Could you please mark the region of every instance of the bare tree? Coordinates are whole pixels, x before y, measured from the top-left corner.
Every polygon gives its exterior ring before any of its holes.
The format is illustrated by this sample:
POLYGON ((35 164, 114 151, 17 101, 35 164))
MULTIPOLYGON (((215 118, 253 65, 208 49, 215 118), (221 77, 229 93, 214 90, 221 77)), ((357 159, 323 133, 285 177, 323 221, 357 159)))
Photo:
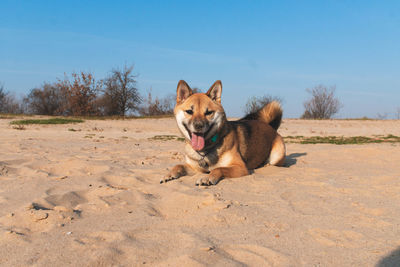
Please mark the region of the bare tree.
POLYGON ((256 113, 254 112, 256 112, 269 103, 273 101, 278 101, 276 102, 282 103, 282 99, 281 98, 276 96, 264 95, 265 96, 258 97, 254 96, 250 97, 246 103, 244 110, 246 114, 256 113))
POLYGON ((396 119, 400 119, 400 107, 398 107, 396 111, 395 116, 396 119))
POLYGON ((13 114, 22 113, 22 105, 17 101, 13 95, 11 95, 7 90, 6 92, 4 86, 1 82, 0 85, 0 113, 8 113, 13 114))
POLYGON ((6 108, 8 100, 8 92, 5 91, 4 86, 3 84, 0 84, 0 113, 6 113, 6 108))
POLYGON ((102 101, 104 106, 104 111, 106 115, 118 115, 125 116, 128 111, 137 111, 141 102, 140 96, 136 87, 136 77, 133 73, 134 67, 125 65, 122 69, 113 69, 109 77, 104 80, 104 93, 102 101))
POLYGON ((64 115, 65 111, 64 109, 67 105, 67 97, 66 93, 59 85, 55 83, 51 84, 46 82, 40 87, 32 89, 28 95, 25 99, 26 104, 27 102, 29 112, 34 114, 49 115, 64 115))
POLYGON ((384 113, 377 113, 377 115, 376 115, 378 120, 383 120, 387 119, 387 118, 389 114, 386 112, 384 113))
POLYGON ((201 93, 201 90, 197 87, 192 87, 194 88, 191 88, 192 90, 193 95, 195 93, 201 93))
POLYGON ((304 106, 305 110, 301 118, 306 119, 328 119, 338 112, 342 106, 341 102, 339 100, 335 95, 336 86, 333 86, 328 89, 328 88, 322 85, 319 85, 311 89, 306 89, 308 93, 310 93, 312 97, 308 100, 304 102, 304 106))
POLYGON ((169 115, 173 114, 174 106, 176 99, 175 100, 175 95, 171 94, 164 97, 160 99, 157 97, 153 100, 151 89, 150 90, 146 99, 144 99, 143 103, 139 109, 138 110, 139 114, 142 116, 148 116, 165 115, 169 115))

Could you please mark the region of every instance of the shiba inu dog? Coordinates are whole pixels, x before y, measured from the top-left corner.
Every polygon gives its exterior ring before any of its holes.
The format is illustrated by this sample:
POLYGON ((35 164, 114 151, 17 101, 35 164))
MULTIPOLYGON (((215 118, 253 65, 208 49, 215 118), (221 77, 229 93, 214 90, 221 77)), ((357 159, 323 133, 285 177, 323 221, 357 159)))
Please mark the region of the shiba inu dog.
POLYGON ((285 158, 285 146, 282 137, 277 133, 282 117, 282 110, 279 103, 275 101, 271 102, 263 107, 257 112, 248 115, 238 121, 228 121, 221 103, 222 84, 219 80, 214 83, 206 93, 194 93, 187 83, 181 79, 178 84, 177 89, 176 104, 174 111, 178 127, 186 140, 185 150, 186 154, 186 163, 175 166, 160 182, 161 183, 176 179, 182 176, 200 173, 200 178, 196 181, 196 185, 214 185, 224 178, 233 178, 248 175, 249 171, 267 164, 278 166, 283 166, 285 158))

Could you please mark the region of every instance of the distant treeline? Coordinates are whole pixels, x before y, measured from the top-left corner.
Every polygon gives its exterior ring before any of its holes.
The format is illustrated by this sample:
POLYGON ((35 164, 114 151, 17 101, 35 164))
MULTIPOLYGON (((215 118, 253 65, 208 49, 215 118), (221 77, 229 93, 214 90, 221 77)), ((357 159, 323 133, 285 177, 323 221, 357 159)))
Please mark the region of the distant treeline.
MULTIPOLYGON (((172 93, 163 97, 153 97, 151 89, 144 96, 140 94, 136 86, 137 82, 133 66, 125 65, 121 68, 113 68, 105 78, 96 80, 93 73, 87 72, 72 73, 69 77, 66 73, 62 79, 58 79, 54 82, 44 82, 41 86, 31 89, 29 93, 21 99, 17 99, 14 95, 5 89, 4 85, 0 83, 0 113, 70 116, 143 116, 172 115, 175 103, 175 94, 172 93)), ((330 119, 344 106, 335 94, 336 86, 327 87, 323 85, 318 85, 305 90, 312 96, 303 103, 304 111, 300 118, 307 119, 330 119)), ((284 102, 282 98, 270 95, 256 96, 250 95, 243 111, 247 114, 255 112, 271 101, 284 102)), ((382 114, 377 113, 377 119, 386 119, 388 113, 382 114)), ((400 119, 400 106, 395 113, 395 118, 400 119)), ((192 88, 193 92, 200 92, 199 88, 192 88)))
POLYGON ((147 116, 172 114, 175 101, 175 97, 171 95, 161 98, 157 97, 153 98, 151 91, 145 96, 141 96, 136 86, 136 80, 137 76, 133 74, 134 67, 125 65, 123 68, 112 69, 107 77, 103 79, 96 80, 93 74, 89 72, 72 73, 71 76, 65 75, 63 79, 59 79, 55 82, 45 82, 39 87, 31 89, 29 94, 18 100, 0 84, 0 113, 20 114, 56 115, 69 116, 117 116, 136 115, 147 116))

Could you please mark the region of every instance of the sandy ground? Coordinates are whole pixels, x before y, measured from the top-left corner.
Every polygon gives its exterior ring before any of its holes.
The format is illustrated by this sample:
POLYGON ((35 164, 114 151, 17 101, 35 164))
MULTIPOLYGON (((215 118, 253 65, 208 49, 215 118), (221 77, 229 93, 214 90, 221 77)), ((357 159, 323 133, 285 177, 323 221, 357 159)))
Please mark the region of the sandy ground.
MULTIPOLYGON (((287 167, 264 167, 245 177, 221 181, 218 185, 211 187, 195 187, 195 177, 187 177, 161 185, 159 181, 171 166, 182 161, 183 143, 177 140, 157 141, 147 139, 157 135, 179 135, 174 119, 157 119, 90 121, 80 124, 35 126, 26 126, 24 131, 13 129, 9 119, 0 119, 0 266, 108 266, 112 265, 129 266, 315 266, 400 266, 400 144, 336 145, 311 145, 287 144, 287 167)), ((282 136, 339 135, 344 136, 400 134, 400 121, 319 121, 285 120, 280 129, 282 136)))

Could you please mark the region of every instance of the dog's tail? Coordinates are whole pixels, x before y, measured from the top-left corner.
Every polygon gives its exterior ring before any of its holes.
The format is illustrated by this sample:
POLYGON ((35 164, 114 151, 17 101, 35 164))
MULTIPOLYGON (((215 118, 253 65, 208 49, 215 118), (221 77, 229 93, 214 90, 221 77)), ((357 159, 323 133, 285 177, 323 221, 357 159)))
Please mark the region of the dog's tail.
POLYGON ((240 120, 259 120, 267 123, 276 130, 278 129, 281 123, 283 111, 282 110, 280 103, 276 101, 272 101, 264 106, 262 108, 255 112, 247 115, 243 118, 240 120))

